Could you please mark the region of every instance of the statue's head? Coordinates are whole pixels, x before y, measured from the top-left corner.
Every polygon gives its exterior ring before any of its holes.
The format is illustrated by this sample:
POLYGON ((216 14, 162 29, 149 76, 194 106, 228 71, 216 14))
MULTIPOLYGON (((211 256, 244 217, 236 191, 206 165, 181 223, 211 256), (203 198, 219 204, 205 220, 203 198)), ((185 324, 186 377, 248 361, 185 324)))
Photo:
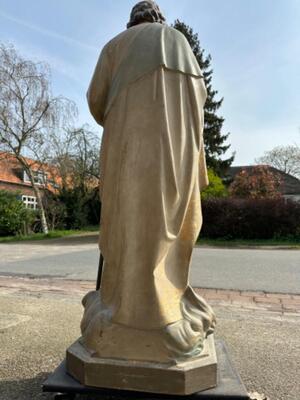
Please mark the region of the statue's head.
POLYGON ((130 20, 127 25, 127 28, 146 22, 155 23, 153 22, 163 23, 165 22, 165 18, 161 12, 159 7, 154 1, 150 0, 145 0, 147 1, 142 1, 136 4, 133 8, 130 15, 130 20))

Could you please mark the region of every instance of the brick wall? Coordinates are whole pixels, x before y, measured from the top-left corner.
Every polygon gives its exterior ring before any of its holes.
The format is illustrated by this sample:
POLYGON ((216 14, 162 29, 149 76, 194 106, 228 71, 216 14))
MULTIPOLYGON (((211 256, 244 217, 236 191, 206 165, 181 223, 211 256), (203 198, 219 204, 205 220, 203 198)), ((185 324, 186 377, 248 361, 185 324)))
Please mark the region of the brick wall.
POLYGON ((15 191, 19 191, 21 195, 35 196, 34 192, 32 188, 24 185, 9 183, 4 182, 0 182, 0 190, 12 191, 17 192, 15 191))

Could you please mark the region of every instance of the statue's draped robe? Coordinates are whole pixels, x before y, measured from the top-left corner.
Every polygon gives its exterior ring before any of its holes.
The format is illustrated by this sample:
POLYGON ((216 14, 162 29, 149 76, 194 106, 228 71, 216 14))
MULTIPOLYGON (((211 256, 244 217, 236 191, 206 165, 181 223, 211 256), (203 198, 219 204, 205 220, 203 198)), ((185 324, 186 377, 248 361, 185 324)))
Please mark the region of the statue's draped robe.
MULTIPOLYGON (((190 329, 201 331, 202 339, 214 326, 214 315, 209 306, 195 295, 188 283, 189 269, 192 250, 200 230, 202 221, 200 198, 200 188, 208 184, 204 152, 203 135, 203 107, 206 97, 206 92, 201 71, 186 40, 182 34, 166 25, 146 23, 129 29, 118 36, 105 46, 98 61, 88 92, 88 100, 91 112, 98 123, 104 126, 100 162, 100 191, 102 204, 100 234, 100 248, 105 261, 101 285, 101 307, 105 309, 111 323, 139 330, 155 330, 179 327, 173 335, 182 340, 182 325, 188 320, 190 329)), ((87 312, 82 324, 83 335, 93 324, 93 311, 87 312)), ((186 347, 187 352, 193 349, 194 344, 186 347)))

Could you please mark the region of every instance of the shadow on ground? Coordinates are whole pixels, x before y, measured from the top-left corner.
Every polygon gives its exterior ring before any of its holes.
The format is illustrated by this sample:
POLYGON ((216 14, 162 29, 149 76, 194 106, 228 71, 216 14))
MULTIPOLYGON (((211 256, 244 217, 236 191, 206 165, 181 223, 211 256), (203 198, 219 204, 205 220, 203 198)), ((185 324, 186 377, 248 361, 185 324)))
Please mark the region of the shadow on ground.
POLYGON ((43 372, 33 378, 29 379, 24 379, 8 381, 0 381, 0 386, 1 400, 29 400, 42 399, 47 400, 54 399, 54 395, 50 393, 42 393, 42 384, 48 377, 49 373, 43 372))

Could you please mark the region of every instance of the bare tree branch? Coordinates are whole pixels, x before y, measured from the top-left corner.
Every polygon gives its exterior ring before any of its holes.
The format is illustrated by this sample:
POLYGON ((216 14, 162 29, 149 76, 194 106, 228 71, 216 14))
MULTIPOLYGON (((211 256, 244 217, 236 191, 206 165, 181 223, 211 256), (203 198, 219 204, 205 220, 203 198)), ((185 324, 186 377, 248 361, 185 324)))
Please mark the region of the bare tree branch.
POLYGON ((52 96, 50 84, 50 72, 48 66, 43 63, 36 63, 20 56, 13 46, 8 46, 0 43, 0 150, 13 153, 26 172, 30 180, 38 202, 43 231, 48 233, 48 228, 40 190, 35 179, 36 168, 42 167, 44 162, 43 158, 49 144, 49 136, 54 130, 58 135, 64 124, 68 125, 78 113, 75 104, 66 98, 52 96), (27 150, 35 159, 35 163, 30 163, 24 154, 27 150))
POLYGON ((295 145, 291 145, 287 146, 278 146, 274 148, 270 151, 265 152, 263 156, 255 160, 256 164, 257 163, 267 164, 276 168, 281 171, 299 178, 300 180, 300 150, 299 146, 295 145))

